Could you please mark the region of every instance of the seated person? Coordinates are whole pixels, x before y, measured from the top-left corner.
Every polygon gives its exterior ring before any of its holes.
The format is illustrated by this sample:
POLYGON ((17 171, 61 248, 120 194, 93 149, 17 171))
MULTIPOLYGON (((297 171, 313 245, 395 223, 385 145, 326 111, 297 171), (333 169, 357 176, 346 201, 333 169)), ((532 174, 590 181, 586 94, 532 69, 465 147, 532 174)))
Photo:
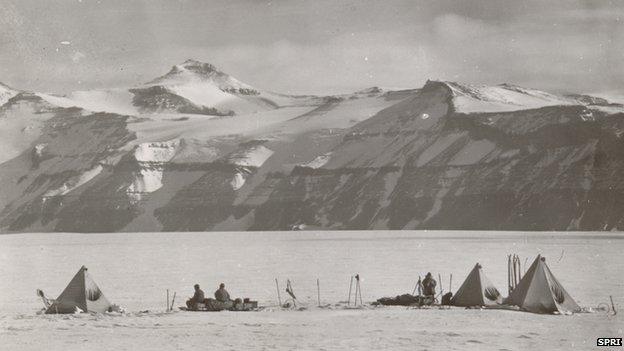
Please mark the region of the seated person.
POLYGON ((230 300, 230 296, 226 289, 225 288, 225 284, 223 283, 221 283, 218 290, 214 292, 215 299, 220 302, 229 302, 230 300))
POLYGON ((199 284, 195 284, 194 287, 195 291, 193 297, 188 300, 187 300, 186 304, 189 309, 195 309, 195 304, 198 303, 204 303, 205 297, 203 290, 201 290, 199 284))

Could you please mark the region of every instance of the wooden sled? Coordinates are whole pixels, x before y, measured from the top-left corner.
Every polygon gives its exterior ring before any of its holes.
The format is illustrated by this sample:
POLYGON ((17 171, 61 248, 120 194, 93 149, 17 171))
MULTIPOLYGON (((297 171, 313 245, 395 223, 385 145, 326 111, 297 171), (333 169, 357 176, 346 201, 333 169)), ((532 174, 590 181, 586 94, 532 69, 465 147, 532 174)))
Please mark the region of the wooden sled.
POLYGON ((191 309, 184 305, 178 308, 183 311, 204 312, 232 311, 253 311, 258 309, 258 302, 247 299, 243 300, 238 299, 233 301, 223 302, 212 299, 206 299, 204 303, 196 303, 191 309))

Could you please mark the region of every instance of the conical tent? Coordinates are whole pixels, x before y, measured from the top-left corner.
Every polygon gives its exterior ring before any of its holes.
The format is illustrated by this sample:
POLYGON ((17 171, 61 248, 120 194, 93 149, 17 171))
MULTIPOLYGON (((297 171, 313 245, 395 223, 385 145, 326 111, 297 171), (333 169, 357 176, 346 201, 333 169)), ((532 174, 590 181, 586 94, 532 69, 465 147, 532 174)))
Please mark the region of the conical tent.
POLYGON ((502 297, 500 293, 482 271, 482 266, 478 263, 477 263, 451 300, 451 304, 457 306, 463 306, 467 307, 474 306, 479 306, 496 305, 502 303, 502 297))
POLYGON ((60 313, 75 313, 76 307, 85 312, 97 312, 102 313, 108 311, 111 307, 111 303, 108 301, 99 288, 89 275, 85 266, 82 266, 61 294, 55 301, 46 311, 47 314, 60 313))
POLYGON ((560 313, 575 312, 579 311, 580 307, 557 280, 548 267, 545 262, 545 258, 539 254, 515 288, 511 293, 508 300, 511 304, 519 306, 523 310, 536 313, 560 313))

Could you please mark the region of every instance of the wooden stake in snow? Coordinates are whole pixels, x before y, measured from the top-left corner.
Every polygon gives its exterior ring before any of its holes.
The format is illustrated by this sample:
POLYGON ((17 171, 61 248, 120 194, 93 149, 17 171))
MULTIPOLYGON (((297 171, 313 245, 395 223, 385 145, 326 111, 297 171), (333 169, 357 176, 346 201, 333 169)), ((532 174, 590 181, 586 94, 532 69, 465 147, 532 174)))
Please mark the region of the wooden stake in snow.
POLYGON ((508 295, 511 294, 512 290, 511 281, 511 272, 510 274, 511 268, 511 255, 508 255, 508 295))
POLYGON ((280 291, 278 281, 276 277, 275 279, 276 287, 277 289, 278 303, 280 307, 282 306, 280 294, 280 291))
POLYGON ((440 273, 438 273, 439 282, 440 286, 440 295, 443 295, 443 285, 440 273))
POLYGON ((170 310, 169 309, 169 289, 167 289, 166 292, 166 311, 170 310))
POLYGON ((350 279, 350 284, 349 289, 348 300, 347 304, 349 307, 350 303, 351 291, 352 291, 353 279, 355 277, 351 276, 350 279))
POLYGON ((321 306, 320 297, 320 282, 318 278, 317 279, 317 294, 318 304, 319 308, 321 306))
POLYGON ((177 292, 174 292, 170 307, 170 311, 173 311, 174 304, 177 292))
POLYGON ((515 289, 518 284, 518 259, 515 254, 513 258, 513 274, 514 278, 513 282, 514 288, 515 289))

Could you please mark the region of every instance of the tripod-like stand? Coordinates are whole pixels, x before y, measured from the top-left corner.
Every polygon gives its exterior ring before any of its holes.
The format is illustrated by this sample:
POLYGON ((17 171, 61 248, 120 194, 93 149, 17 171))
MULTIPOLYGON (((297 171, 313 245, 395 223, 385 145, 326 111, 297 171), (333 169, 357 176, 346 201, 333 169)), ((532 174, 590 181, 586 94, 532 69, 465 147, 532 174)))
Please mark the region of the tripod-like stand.
POLYGON ((355 288, 354 305, 357 306, 358 302, 358 295, 359 297, 360 305, 363 305, 361 291, 360 278, 359 274, 354 275, 356 276, 351 276, 351 280, 349 290, 349 295, 347 304, 349 307, 351 300, 351 295, 354 277, 356 282, 355 284, 355 288))
POLYGON ((286 290, 285 291, 291 296, 293 303, 293 307, 297 307, 296 306, 297 299, 294 293, 290 279, 288 279, 287 282, 286 290))

